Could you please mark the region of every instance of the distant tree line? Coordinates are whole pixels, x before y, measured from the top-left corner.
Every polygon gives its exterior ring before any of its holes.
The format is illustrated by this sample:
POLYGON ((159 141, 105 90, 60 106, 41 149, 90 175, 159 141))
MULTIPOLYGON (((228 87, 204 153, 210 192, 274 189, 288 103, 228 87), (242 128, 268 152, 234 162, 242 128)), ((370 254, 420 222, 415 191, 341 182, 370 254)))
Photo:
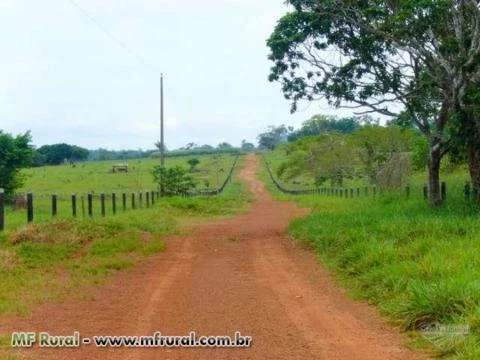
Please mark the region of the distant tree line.
POLYGON ((131 150, 109 150, 102 148, 98 148, 100 149, 90 150, 88 156, 88 160, 93 161, 119 160, 137 159, 148 158, 152 156, 152 154, 156 152, 156 150, 145 150, 139 149, 135 150, 129 149, 131 150))
POLYGON ((307 137, 321 134, 322 133, 335 132, 341 134, 350 134, 354 132, 363 125, 374 124, 378 124, 378 120, 374 120, 371 116, 366 115, 341 118, 335 116, 331 116, 318 114, 303 122, 300 128, 295 130, 293 127, 288 127, 284 125, 276 126, 269 126, 266 131, 257 136, 259 149, 266 149, 273 150, 278 144, 286 142, 292 142, 307 137))
MULTIPOLYGON (((36 148, 31 144, 32 139, 30 133, 14 136, 0 130, 0 186, 9 197, 24 184, 24 177, 20 170, 31 166, 38 167, 48 165, 72 164, 82 161, 122 160, 146 158, 154 158, 159 156, 159 151, 154 149, 150 150, 109 150, 102 148, 91 150, 75 145, 63 143, 47 145, 36 148)), ((254 151, 256 146, 243 140, 240 147, 235 147, 226 142, 222 142, 216 147, 205 145, 199 146, 194 143, 190 143, 178 150, 166 151, 166 157, 197 155, 225 154, 254 151)))

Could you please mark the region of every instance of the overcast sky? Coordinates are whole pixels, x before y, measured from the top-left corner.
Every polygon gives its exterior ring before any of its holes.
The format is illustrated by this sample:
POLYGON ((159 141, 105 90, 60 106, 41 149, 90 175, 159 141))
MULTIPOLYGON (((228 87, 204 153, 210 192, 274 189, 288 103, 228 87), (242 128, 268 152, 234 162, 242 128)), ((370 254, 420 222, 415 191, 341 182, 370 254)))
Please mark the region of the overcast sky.
POLYGON ((288 101, 283 98, 279 84, 267 82, 270 65, 267 58, 268 50, 265 42, 278 19, 290 9, 280 0, 73 0, 129 49, 117 43, 68 0, 0 0, 0 40, 2 49, 0 59, 0 129, 15 134, 31 130, 35 145, 65 142, 91 148, 105 147, 112 149, 135 148, 151 149, 159 136, 159 76, 162 71, 165 77, 166 145, 171 149, 180 147, 189 142, 216 145, 224 140, 237 146, 243 138, 255 143, 257 134, 271 124, 297 125, 316 113, 334 114, 335 110, 320 102, 304 106, 298 114, 290 115, 288 101))

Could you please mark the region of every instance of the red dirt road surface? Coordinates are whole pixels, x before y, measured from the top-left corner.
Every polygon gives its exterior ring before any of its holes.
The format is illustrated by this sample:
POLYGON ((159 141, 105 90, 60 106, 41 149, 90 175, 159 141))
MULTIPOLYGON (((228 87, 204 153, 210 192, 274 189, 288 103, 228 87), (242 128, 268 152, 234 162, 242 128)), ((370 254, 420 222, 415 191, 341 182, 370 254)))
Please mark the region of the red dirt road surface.
POLYGON ((166 251, 151 258, 131 271, 116 275, 108 285, 89 289, 88 300, 71 300, 61 304, 42 305, 27 319, 14 318, 0 319, 0 333, 7 334, 13 331, 45 331, 57 335, 67 335, 79 330, 82 336, 107 335, 152 335, 156 330, 166 335, 186 335, 194 329, 198 335, 232 335, 237 331, 254 339, 251 348, 128 349, 124 348, 96 348, 92 345, 73 349, 32 349, 15 352, 32 359, 249 359, 389 360, 418 359, 416 355, 404 347, 405 338, 392 330, 370 306, 350 300, 318 263, 314 255, 298 246, 284 235, 287 225, 292 219, 306 213, 291 203, 274 201, 256 176, 259 166, 259 158, 250 154, 240 177, 247 185, 255 199, 249 212, 232 218, 195 226, 188 235, 167 239, 166 251))

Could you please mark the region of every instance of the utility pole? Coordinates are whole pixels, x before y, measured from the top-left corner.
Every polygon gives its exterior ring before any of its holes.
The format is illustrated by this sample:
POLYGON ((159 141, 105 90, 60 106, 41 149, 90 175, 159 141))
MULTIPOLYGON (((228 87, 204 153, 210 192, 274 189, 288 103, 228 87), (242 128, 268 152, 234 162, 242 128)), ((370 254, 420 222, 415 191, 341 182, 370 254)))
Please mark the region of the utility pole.
POLYGON ((164 102, 163 81, 163 74, 161 74, 160 83, 160 164, 162 168, 165 166, 165 152, 164 133, 164 102))
POLYGON ((165 195, 165 186, 163 177, 165 169, 165 155, 164 132, 164 102, 163 79, 163 74, 161 74, 160 81, 160 166, 162 173, 160 181, 160 193, 162 197, 165 195))

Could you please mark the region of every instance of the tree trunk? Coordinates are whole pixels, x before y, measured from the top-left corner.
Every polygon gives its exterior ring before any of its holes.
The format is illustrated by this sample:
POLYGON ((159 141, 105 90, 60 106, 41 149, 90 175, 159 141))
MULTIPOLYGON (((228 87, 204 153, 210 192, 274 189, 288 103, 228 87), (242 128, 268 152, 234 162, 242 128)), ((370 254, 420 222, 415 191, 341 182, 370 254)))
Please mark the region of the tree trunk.
POLYGON ((469 166, 470 175, 471 177, 472 187, 478 190, 473 194, 477 194, 476 202, 480 202, 480 146, 474 143, 467 144, 467 151, 469 166))
POLYGON ((432 206, 437 206, 441 205, 442 201, 441 195, 440 176, 440 166, 442 155, 441 150, 439 144, 436 144, 431 147, 428 162, 428 179, 429 197, 429 201, 432 206))

